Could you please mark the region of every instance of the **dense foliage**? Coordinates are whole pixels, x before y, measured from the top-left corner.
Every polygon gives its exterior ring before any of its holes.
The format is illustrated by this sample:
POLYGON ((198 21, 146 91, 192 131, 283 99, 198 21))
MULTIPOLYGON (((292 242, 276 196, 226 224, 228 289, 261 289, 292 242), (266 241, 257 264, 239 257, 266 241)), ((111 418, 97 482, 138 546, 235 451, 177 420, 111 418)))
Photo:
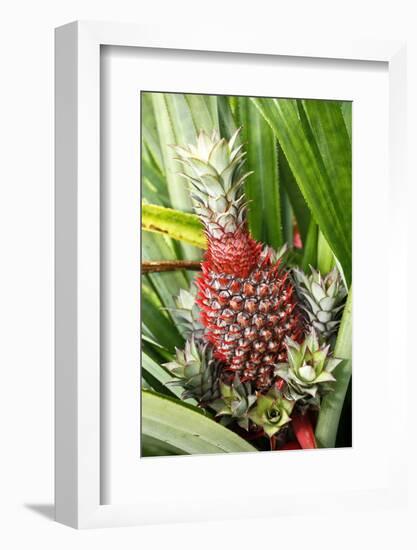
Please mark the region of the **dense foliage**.
POLYGON ((202 330, 200 313, 191 290, 197 274, 193 271, 177 270, 143 273, 142 281, 142 456, 220 452, 234 452, 315 446, 328 447, 351 444, 350 380, 351 376, 351 294, 347 295, 351 282, 351 104, 346 102, 144 93, 141 98, 142 126, 142 261, 201 261, 207 244, 202 224, 193 212, 193 200, 171 145, 187 146, 196 143, 201 130, 230 140, 240 126, 242 131, 232 140, 246 149, 244 193, 249 202, 247 212, 250 235, 271 248, 278 257, 287 245, 282 260, 304 305, 305 322, 314 330, 307 335, 309 346, 287 337, 286 346, 292 346, 291 360, 275 365, 271 372, 286 384, 275 388, 270 379, 264 391, 255 391, 245 379, 219 380, 217 363, 210 350, 199 344, 202 330), (306 410, 310 410, 307 428, 314 426, 315 436, 299 422, 306 410), (276 437, 280 432, 290 434, 280 441, 276 437), (247 429, 251 426, 260 428, 256 434, 247 429), (294 407, 300 414, 291 419, 294 407))

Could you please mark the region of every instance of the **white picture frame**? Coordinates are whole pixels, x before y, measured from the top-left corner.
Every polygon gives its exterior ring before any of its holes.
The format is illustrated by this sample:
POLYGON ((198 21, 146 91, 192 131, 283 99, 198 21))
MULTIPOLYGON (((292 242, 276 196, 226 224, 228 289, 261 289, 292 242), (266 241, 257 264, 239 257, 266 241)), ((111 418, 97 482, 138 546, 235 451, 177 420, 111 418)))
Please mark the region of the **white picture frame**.
MULTIPOLYGON (((393 214, 396 220, 392 241, 398 243, 403 227, 405 177, 403 172, 405 143, 405 47, 403 43, 383 41, 291 41, 260 35, 250 36, 241 31, 214 34, 203 29, 185 35, 166 28, 107 23, 76 22, 56 29, 56 520, 76 528, 130 525, 154 522, 223 517, 239 517, 245 514, 244 507, 235 506, 228 514, 215 515, 213 504, 196 495, 191 515, 189 502, 181 502, 172 494, 161 495, 159 499, 149 498, 149 505, 130 503, 102 504, 102 418, 105 413, 101 404, 100 361, 100 303, 101 299, 100 276, 101 265, 100 256, 100 46, 118 46, 278 56, 307 59, 322 58, 336 60, 376 61, 388 63, 389 93, 389 163, 390 200, 394 202, 393 214)), ((364 486, 353 494, 342 490, 338 496, 295 488, 293 495, 286 496, 286 506, 265 507, 265 512, 248 511, 247 515, 272 515, 285 512, 289 502, 299 499, 325 508, 330 497, 333 506, 351 507, 392 504, 393 498, 405 492, 405 480, 401 466, 405 461, 399 428, 397 447, 389 451, 384 487, 376 489, 364 486)), ((396 246, 396 265, 405 266, 406 247, 396 246)), ((405 404, 394 410, 394 420, 400 427, 405 416, 405 404)), ((405 403, 405 367, 402 385, 396 386, 396 398, 405 403)), ((401 350, 401 327, 397 327, 396 348, 401 350)), ((396 276, 405 276, 405 267, 396 271, 396 276)))

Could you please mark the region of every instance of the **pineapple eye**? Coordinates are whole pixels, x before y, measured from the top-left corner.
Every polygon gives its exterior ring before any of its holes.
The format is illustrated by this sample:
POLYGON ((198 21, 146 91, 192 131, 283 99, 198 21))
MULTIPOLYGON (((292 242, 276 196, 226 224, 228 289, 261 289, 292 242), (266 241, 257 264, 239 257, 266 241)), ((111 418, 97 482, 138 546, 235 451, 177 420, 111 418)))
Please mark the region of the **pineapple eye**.
POLYGON ((264 326, 266 321, 264 316, 260 314, 256 314, 253 318, 253 324, 259 329, 260 329, 264 326))
POLYGON ((232 321, 234 318, 234 313, 232 310, 228 309, 224 309, 221 315, 221 318, 227 322, 232 322, 232 321))
POLYGON ((235 280, 234 282, 233 280, 229 288, 230 291, 235 294, 239 294, 241 291, 241 284, 239 281, 235 280))
POLYGON ((239 296, 234 296, 230 301, 230 306, 234 311, 238 311, 242 310, 243 306, 243 298, 239 296))
POLYGON ((259 304, 259 310, 263 313, 267 313, 270 311, 271 307, 271 302, 268 300, 262 300, 259 304))
POLYGON ((258 352, 262 353, 264 352, 266 348, 266 344, 262 341, 255 341, 253 344, 254 349, 258 352))
POLYGON ((256 299, 250 298, 246 300, 244 306, 246 311, 250 313, 255 313, 255 312, 257 309, 257 303, 256 299))
POLYGON ((272 333, 270 330, 266 329, 262 329, 260 332, 260 335, 263 340, 267 342, 268 341, 272 338, 272 333))
POLYGON ((250 317, 245 313, 239 313, 237 316, 237 323, 243 327, 248 327, 250 324, 250 317))
POLYGON ((269 288, 267 284, 260 284, 257 288, 256 292, 259 297, 263 298, 269 295, 269 288))
POLYGON ((229 292, 227 291, 221 291, 218 295, 219 302, 223 305, 227 304, 229 302, 230 298, 229 292))
POLYGON ((274 340, 270 340, 268 343, 268 349, 270 352, 274 352, 278 351, 279 347, 279 342, 278 342, 274 340))
POLYGON ((253 296, 254 296, 256 292, 254 286, 247 282, 245 282, 243 286, 243 294, 248 297, 253 296))

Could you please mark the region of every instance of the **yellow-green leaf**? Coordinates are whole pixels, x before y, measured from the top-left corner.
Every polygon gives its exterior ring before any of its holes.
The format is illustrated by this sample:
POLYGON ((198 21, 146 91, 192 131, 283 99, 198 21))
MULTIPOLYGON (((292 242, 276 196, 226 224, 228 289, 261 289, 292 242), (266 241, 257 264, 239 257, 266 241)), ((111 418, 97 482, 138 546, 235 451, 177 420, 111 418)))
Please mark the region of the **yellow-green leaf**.
POLYGON ((197 216, 193 214, 183 212, 176 210, 155 205, 142 204, 142 230, 164 234, 174 239, 179 240, 197 247, 203 249, 207 247, 202 225, 197 216))

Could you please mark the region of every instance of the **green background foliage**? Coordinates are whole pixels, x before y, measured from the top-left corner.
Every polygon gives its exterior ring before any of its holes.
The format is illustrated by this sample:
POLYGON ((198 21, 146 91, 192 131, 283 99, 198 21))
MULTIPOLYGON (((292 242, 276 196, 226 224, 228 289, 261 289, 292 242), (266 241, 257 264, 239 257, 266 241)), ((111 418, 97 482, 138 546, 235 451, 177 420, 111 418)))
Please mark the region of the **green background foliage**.
MULTIPOLYGON (((198 260, 202 258, 205 241, 201 224, 192 211, 190 195, 187 185, 179 175, 174 153, 170 145, 194 143, 198 132, 203 129, 207 132, 217 129, 223 137, 229 138, 238 127, 243 127, 239 139, 244 143, 247 153, 246 170, 254 172, 245 183, 245 193, 249 201, 249 228, 255 238, 277 249, 285 243, 290 245, 290 262, 308 271, 310 264, 325 274, 337 263, 347 287, 351 288, 352 266, 351 103, 337 101, 238 97, 142 92, 141 97, 142 135, 141 155, 142 191, 142 260, 198 260), (294 248, 294 234, 302 241, 294 248)), ((174 306, 173 298, 183 288, 188 289, 195 274, 184 271, 142 275, 142 456, 224 452, 257 451, 242 438, 220 425, 191 401, 181 402, 179 388, 169 383, 173 376, 161 365, 172 358, 175 348, 183 346, 183 337, 169 310, 174 306)), ((337 356, 344 359, 335 373, 337 380, 335 390, 324 399, 316 429, 316 437, 320 446, 350 445, 351 437, 350 383, 351 373, 351 299, 350 295, 336 342, 337 356)))

